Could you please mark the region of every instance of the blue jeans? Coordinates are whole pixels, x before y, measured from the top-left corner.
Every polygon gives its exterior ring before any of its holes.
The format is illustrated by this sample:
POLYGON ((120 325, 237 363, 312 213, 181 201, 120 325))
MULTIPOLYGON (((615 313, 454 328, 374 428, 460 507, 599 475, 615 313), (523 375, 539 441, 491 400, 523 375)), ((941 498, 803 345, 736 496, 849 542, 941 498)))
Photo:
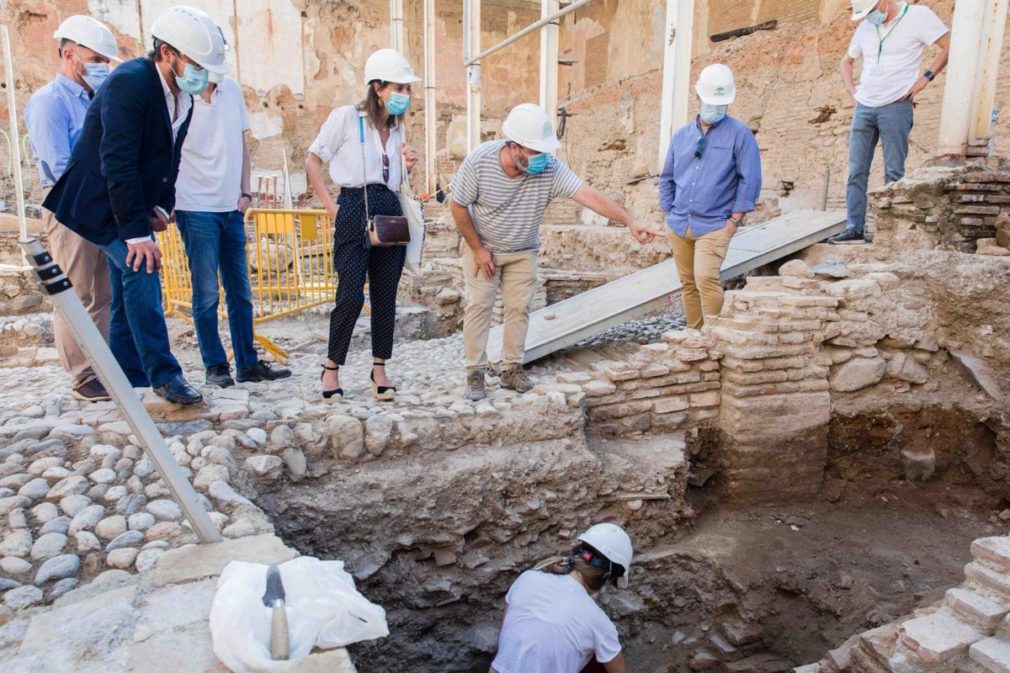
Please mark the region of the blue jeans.
POLYGON ((136 272, 125 263, 128 250, 125 242, 117 239, 101 247, 109 262, 111 294, 111 318, 109 330, 109 346, 133 387, 162 386, 174 378, 183 376, 181 368, 171 352, 168 332, 163 311, 160 275, 156 272, 149 274, 143 266, 136 272))
POLYGON ((863 236, 866 216, 868 180, 874 153, 878 140, 882 141, 885 173, 885 183, 895 182, 904 176, 910 132, 913 124, 913 104, 907 101, 898 101, 881 107, 868 107, 858 103, 854 111, 850 136, 849 173, 846 194, 847 216, 847 230, 863 236))
POLYGON ((253 320, 252 297, 246 251, 246 235, 243 215, 237 211, 220 212, 176 211, 177 223, 187 253, 193 286, 192 313, 201 355, 205 368, 229 364, 218 332, 219 274, 225 291, 228 319, 237 370, 248 370, 256 365, 258 358, 253 343, 253 320))

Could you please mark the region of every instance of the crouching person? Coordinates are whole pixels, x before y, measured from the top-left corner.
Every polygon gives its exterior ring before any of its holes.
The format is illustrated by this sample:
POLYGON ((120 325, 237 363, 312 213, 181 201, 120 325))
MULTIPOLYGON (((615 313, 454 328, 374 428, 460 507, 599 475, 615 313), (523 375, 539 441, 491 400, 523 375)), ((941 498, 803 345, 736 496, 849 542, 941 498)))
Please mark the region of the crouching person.
POLYGON ((579 673, 585 671, 601 670, 607 673, 626 673, 627 669, 615 626, 594 600, 609 582, 624 589, 627 585, 633 551, 630 537, 618 526, 611 523, 593 525, 578 540, 570 555, 545 561, 535 569, 525 572, 514 582, 506 596, 507 607, 499 639, 499 650, 492 663, 491 673, 579 673))

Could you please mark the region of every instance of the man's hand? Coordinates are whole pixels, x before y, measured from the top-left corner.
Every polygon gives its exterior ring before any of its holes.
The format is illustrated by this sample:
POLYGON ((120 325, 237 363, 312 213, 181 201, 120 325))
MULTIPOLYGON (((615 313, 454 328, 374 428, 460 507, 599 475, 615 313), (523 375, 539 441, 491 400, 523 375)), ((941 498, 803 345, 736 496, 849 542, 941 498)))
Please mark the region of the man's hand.
POLYGON ((408 170, 412 170, 419 160, 419 153, 412 147, 408 145, 403 145, 401 151, 403 157, 408 170))
POLYGON ((339 207, 333 202, 332 206, 328 205, 326 206, 326 210, 331 224, 335 223, 339 211, 339 207))
POLYGON ((929 84, 930 80, 924 76, 920 76, 920 78, 915 82, 907 93, 900 100, 914 102, 915 104, 914 97, 929 84))
POLYGON ((251 199, 245 195, 241 195, 237 201, 236 210, 244 215, 248 209, 251 205, 251 199))
POLYGON ((730 232, 731 237, 735 235, 738 231, 738 227, 736 223, 731 219, 727 219, 725 224, 725 228, 730 232))
POLYGON ((493 250, 482 246, 478 250, 474 251, 474 259, 477 269, 478 276, 482 273, 486 274, 488 280, 493 278, 496 271, 496 267, 493 255, 493 250))
POLYGON ((652 242, 657 235, 661 235, 661 232, 653 230, 643 225, 637 220, 632 220, 627 226, 632 235, 639 243, 644 245, 652 242))
POLYGON ((163 232, 167 230, 169 221, 159 209, 155 208, 153 212, 151 224, 152 230, 155 232, 163 232))
POLYGON ((146 270, 149 275, 161 269, 161 253, 157 244, 153 241, 145 241, 136 243, 127 243, 128 252, 126 258, 126 264, 132 268, 134 272, 139 272, 140 268, 146 265, 146 270))

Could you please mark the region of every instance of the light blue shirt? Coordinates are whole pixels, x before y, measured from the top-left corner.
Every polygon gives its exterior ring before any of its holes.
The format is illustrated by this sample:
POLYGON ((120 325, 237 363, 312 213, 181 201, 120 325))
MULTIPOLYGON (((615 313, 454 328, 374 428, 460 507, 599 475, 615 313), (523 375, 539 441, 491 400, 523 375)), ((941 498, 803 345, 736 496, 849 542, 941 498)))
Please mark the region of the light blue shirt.
POLYGON ((35 92, 24 106, 25 123, 43 189, 52 187, 67 168, 72 150, 81 132, 86 114, 92 99, 92 93, 60 72, 55 79, 35 92))
POLYGON ((724 227, 728 218, 735 212, 746 213, 754 210, 761 188, 761 161, 759 148, 750 128, 740 120, 727 116, 703 134, 698 119, 678 130, 672 138, 663 171, 660 177, 660 208, 667 213, 666 224, 676 235, 684 237, 688 229, 696 238, 724 227), (698 143, 703 136, 703 144, 698 143))

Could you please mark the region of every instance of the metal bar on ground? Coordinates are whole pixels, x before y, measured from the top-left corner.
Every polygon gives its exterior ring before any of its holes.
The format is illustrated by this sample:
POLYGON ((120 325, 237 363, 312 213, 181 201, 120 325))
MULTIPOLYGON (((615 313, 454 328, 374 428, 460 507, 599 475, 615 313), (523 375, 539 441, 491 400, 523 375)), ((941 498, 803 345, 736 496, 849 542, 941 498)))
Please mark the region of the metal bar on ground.
POLYGON ((20 243, 24 256, 56 309, 70 328, 74 338, 122 414, 199 538, 204 543, 220 542, 223 538, 202 505, 196 492, 172 456, 161 434, 115 359, 111 351, 67 279, 50 255, 36 239, 23 239, 20 243))
POLYGON ((583 7, 593 1, 591 0, 579 0, 567 7, 558 11, 551 15, 544 17, 528 26, 490 48, 474 56, 469 56, 463 66, 470 66, 479 62, 488 56, 506 47, 525 36, 562 17, 583 7))
MULTIPOLYGON (((523 363, 534 361, 629 320, 668 307, 681 288, 675 262, 671 259, 531 313, 523 363)), ((762 224, 744 228, 733 239, 722 268, 721 277, 723 281, 745 274, 759 267, 792 254, 842 231, 846 217, 844 212, 796 211, 762 224)), ((499 325, 491 330, 487 347, 488 356, 493 361, 500 361, 503 328, 499 325)))
POLYGON ((16 211, 19 227, 21 241, 28 240, 27 223, 25 212, 24 184, 22 175, 20 137, 18 127, 14 83, 14 76, 11 45, 7 25, 0 25, 0 39, 2 39, 10 130, 9 142, 11 154, 16 202, 16 211))

